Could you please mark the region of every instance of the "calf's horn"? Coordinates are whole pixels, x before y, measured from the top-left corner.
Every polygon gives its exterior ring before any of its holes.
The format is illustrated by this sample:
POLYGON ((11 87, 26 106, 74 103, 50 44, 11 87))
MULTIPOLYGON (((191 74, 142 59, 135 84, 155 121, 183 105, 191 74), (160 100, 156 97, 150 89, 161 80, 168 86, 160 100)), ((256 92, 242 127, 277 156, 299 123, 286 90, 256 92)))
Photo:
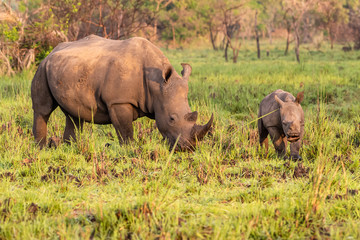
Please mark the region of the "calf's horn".
POLYGON ((195 124, 192 129, 191 134, 191 135, 194 139, 196 138, 198 140, 202 140, 206 134, 209 130, 213 122, 213 113, 210 119, 207 124, 203 125, 199 125, 195 124))

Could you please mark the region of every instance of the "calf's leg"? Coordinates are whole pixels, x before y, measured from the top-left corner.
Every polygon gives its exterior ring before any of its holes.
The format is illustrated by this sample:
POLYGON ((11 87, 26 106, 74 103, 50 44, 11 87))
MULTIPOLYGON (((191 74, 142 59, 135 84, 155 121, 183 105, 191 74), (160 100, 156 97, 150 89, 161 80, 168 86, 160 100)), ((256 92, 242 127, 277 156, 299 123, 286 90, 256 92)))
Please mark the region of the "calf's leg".
POLYGON ((290 144, 290 146, 291 158, 295 160, 302 160, 302 158, 299 154, 300 149, 301 147, 302 141, 304 134, 304 127, 302 124, 300 132, 300 138, 299 140, 295 142, 290 144))
POLYGON ((299 152, 301 145, 301 140, 299 140, 290 144, 290 148, 291 158, 296 160, 300 160, 302 159, 300 155, 299 156, 299 152))
POLYGON ((287 142, 287 140, 285 136, 280 132, 278 128, 273 127, 269 127, 268 130, 273 143, 276 151, 277 153, 280 157, 284 157, 286 152, 287 142))

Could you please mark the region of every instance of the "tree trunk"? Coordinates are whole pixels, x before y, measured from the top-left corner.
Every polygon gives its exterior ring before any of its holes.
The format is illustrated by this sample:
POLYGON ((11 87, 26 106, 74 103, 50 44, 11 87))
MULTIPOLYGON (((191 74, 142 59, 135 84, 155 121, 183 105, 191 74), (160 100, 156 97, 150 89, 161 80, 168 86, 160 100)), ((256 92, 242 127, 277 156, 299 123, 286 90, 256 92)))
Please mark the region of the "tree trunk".
POLYGON ((331 26, 330 25, 328 32, 329 30, 329 35, 331 47, 331 49, 333 49, 334 39, 333 34, 331 30, 331 26))
POLYGON ((217 51, 218 49, 215 44, 215 42, 216 34, 214 37, 212 30, 212 26, 210 22, 208 25, 209 26, 210 36, 211 41, 213 49, 213 50, 217 51))
POLYGON ((237 63, 238 53, 239 55, 239 50, 235 49, 233 49, 233 63, 237 63))
POLYGON ((226 36, 224 36, 219 47, 220 50, 224 50, 226 40, 226 36))
POLYGON ((295 31, 296 44, 295 47, 295 51, 297 62, 300 63, 299 50, 300 42, 300 38, 297 28, 295 31))
POLYGON ((176 46, 176 42, 175 31, 174 24, 172 24, 172 28, 173 42, 173 46, 175 47, 176 46))
POLYGON ((287 31, 287 35, 286 48, 284 54, 286 56, 287 56, 290 42, 290 30, 288 27, 287 31))
POLYGON ((153 33, 153 37, 156 42, 157 39, 157 24, 158 24, 157 20, 158 22, 157 18, 155 18, 154 23, 153 33))
POLYGON ((331 37, 330 36, 331 49, 333 49, 334 41, 335 40, 331 37))
POLYGON ((257 52, 257 56, 259 60, 261 57, 260 47, 259 38, 258 34, 256 34, 256 38, 257 52))
POLYGON ((270 45, 272 45, 272 29, 270 28, 268 28, 268 32, 269 40, 270 45))
POLYGON ((228 52, 229 41, 227 41, 226 44, 225 49, 225 53, 224 54, 226 62, 228 61, 228 57, 227 50, 228 52))
POLYGON ((260 48, 259 37, 257 25, 257 16, 258 12, 256 10, 255 17, 255 32, 256 40, 257 52, 257 56, 259 60, 261 56, 260 57, 261 52, 260 54, 260 48))
POLYGON ((121 27, 123 19, 123 11, 121 11, 121 15, 120 13, 118 17, 117 28, 117 38, 118 40, 121 36, 121 27))
POLYGON ((11 75, 15 74, 15 73, 12 68, 10 62, 6 56, 7 55, 3 54, 3 53, 0 49, 0 56, 4 61, 7 67, 7 75, 11 75))
MULTIPOLYGON (((154 20, 154 25, 153 32, 154 40, 157 40, 157 30, 158 20, 157 16, 154 20)), ((156 12, 157 13, 159 12, 160 6, 161 1, 157 1, 156 12)))

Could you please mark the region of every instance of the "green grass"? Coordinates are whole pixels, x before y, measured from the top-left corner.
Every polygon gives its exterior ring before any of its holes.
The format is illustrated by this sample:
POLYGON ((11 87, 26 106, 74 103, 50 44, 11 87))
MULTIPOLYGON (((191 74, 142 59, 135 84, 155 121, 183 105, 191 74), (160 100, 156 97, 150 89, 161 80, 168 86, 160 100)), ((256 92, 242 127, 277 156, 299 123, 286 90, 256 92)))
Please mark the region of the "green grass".
MULTIPOLYGON (((200 50, 165 50, 164 52, 180 74, 182 62, 188 62, 194 67, 189 84, 189 103, 192 109, 200 112, 200 123, 206 122, 211 114, 215 112, 215 126, 211 135, 207 136, 193 153, 171 153, 151 119, 143 118, 134 122, 135 141, 125 146, 119 146, 113 127, 86 124, 77 141, 71 145, 62 144, 57 148, 38 149, 31 134, 32 116, 30 86, 34 70, 12 77, 0 77, 0 239, 127 239, 248 239, 307 239, 311 238, 360 239, 360 183, 359 179, 360 141, 360 61, 358 52, 343 53, 339 49, 303 50, 301 64, 296 64, 292 51, 285 58, 281 46, 267 46, 271 55, 258 60, 251 45, 243 47, 237 64, 224 62, 222 51, 200 50), (294 94, 300 91, 305 90, 305 98, 302 105, 305 112, 305 137, 301 152, 303 162, 294 162, 277 158, 272 145, 267 157, 258 147, 256 123, 249 123, 257 117, 258 106, 262 98, 279 87, 294 94)), ((48 137, 62 137, 66 119, 58 108, 49 119, 48 137)))

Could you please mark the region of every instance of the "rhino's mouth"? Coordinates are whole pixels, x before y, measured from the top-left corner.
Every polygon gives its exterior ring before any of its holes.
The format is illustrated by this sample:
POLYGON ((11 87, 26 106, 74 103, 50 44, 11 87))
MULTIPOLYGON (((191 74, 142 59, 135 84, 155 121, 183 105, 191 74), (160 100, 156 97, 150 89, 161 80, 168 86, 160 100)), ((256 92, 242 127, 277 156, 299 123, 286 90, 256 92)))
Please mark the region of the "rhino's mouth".
POLYGON ((295 142, 299 140, 300 138, 300 136, 298 135, 287 135, 287 140, 290 142, 295 142))
MULTIPOLYGON (((180 151, 185 152, 187 151, 190 152, 194 151, 195 149, 196 142, 190 141, 186 139, 180 138, 177 143, 174 150, 176 152, 180 151)), ((176 140, 172 139, 168 139, 170 144, 170 152, 173 149, 176 142, 176 140)))

